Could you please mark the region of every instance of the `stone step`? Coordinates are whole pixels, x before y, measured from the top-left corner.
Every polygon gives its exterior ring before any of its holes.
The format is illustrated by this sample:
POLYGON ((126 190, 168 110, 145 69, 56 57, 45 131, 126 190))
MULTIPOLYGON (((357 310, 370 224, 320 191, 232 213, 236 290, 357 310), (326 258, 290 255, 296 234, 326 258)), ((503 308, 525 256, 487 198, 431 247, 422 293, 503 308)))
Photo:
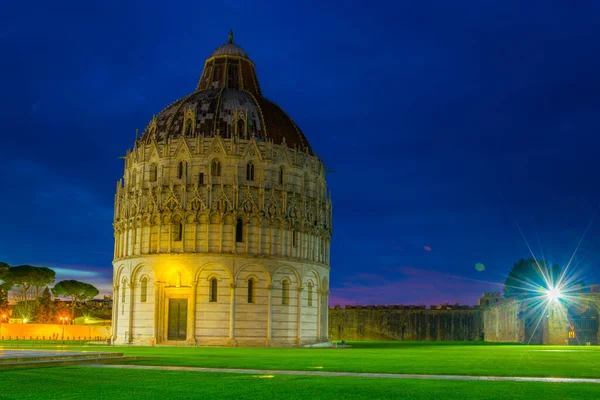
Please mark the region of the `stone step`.
POLYGON ((58 352, 54 353, 41 351, 40 352, 32 351, 20 351, 11 350, 7 351, 0 351, 0 365, 7 363, 54 360, 63 360, 84 358, 92 360, 110 357, 122 357, 124 353, 104 352, 85 353, 75 352, 58 352))
POLYGON ((98 358, 87 357, 55 359, 31 360, 19 362, 6 362, 0 363, 0 370, 8 369, 29 368, 36 368, 71 365, 84 364, 93 364, 119 362, 132 359, 134 358, 122 356, 111 356, 107 357, 96 357, 98 358))

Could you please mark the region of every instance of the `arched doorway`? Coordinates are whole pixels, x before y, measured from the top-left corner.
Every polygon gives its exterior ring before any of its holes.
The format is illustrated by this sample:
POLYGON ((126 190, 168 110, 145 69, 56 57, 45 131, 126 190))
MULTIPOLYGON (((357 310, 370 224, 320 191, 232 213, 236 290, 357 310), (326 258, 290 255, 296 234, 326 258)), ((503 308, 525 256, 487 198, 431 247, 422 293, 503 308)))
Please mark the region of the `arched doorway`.
POLYGON ((598 320, 599 314, 595 307, 591 306, 581 307, 582 308, 574 307, 569 308, 569 326, 568 341, 570 345, 584 345, 589 344, 594 345, 598 345, 598 320))

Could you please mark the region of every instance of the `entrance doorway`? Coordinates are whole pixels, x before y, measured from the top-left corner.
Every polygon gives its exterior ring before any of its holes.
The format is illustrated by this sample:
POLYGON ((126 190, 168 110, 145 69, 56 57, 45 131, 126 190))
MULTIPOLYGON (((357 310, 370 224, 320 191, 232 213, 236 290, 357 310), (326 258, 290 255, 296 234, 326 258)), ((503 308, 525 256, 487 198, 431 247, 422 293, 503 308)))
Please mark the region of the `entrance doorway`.
POLYGON ((588 307, 585 311, 579 313, 575 310, 571 309, 569 315, 570 319, 569 340, 569 344, 578 345, 584 345, 588 343, 592 345, 598 345, 598 313, 596 309, 592 307, 588 307))
POLYGON ((187 337, 187 309, 188 299, 169 299, 168 322, 168 333, 167 340, 185 340, 187 337))

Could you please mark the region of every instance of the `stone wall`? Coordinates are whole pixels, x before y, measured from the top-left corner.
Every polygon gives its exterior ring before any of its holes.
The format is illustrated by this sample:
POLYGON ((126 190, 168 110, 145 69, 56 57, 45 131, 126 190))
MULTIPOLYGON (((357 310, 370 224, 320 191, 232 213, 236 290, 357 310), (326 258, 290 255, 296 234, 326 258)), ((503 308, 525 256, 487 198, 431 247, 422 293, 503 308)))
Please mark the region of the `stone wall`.
POLYGON ((484 328, 484 340, 488 342, 524 342, 525 338, 525 327, 521 312, 524 303, 520 301, 504 301, 500 304, 489 308, 482 309, 482 316, 484 328))
POLYGON ((91 338, 100 338, 104 340, 110 336, 111 332, 111 326, 105 326, 65 325, 57 324, 24 324, 6 323, 0 325, 0 339, 5 340, 18 338, 25 340, 60 339, 62 338, 71 340, 73 339, 77 340, 91 338))
POLYGON ((483 329, 480 310, 474 307, 458 306, 432 306, 429 310, 422 306, 358 306, 342 308, 336 306, 329 309, 329 329, 330 339, 337 340, 416 340, 439 341, 479 341, 483 339, 483 329))

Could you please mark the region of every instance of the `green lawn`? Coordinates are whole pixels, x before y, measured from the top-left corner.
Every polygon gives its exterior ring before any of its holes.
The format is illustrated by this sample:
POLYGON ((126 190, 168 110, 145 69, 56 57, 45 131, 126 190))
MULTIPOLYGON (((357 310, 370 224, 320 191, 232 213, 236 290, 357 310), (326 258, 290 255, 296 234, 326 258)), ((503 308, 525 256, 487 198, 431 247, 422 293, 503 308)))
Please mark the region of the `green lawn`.
POLYGON ((136 364, 214 367, 219 368, 242 368, 363 372, 510 376, 571 377, 600 378, 600 347, 537 346, 431 342, 348 342, 353 348, 339 349, 266 348, 144 347, 102 347, 98 346, 82 347, 65 347, 65 349, 122 352, 130 356, 144 357, 144 359, 130 362, 136 364))
POLYGON ((462 400, 477 399, 541 399, 547 400, 582 399, 592 399, 600 397, 600 385, 594 384, 540 383, 465 381, 373 379, 338 377, 272 376, 171 371, 125 370, 100 369, 89 367, 64 367, 5 371, 0 372, 2 387, 0 398, 20 400, 33 399, 161 399, 266 399, 371 399, 458 399, 462 400))

